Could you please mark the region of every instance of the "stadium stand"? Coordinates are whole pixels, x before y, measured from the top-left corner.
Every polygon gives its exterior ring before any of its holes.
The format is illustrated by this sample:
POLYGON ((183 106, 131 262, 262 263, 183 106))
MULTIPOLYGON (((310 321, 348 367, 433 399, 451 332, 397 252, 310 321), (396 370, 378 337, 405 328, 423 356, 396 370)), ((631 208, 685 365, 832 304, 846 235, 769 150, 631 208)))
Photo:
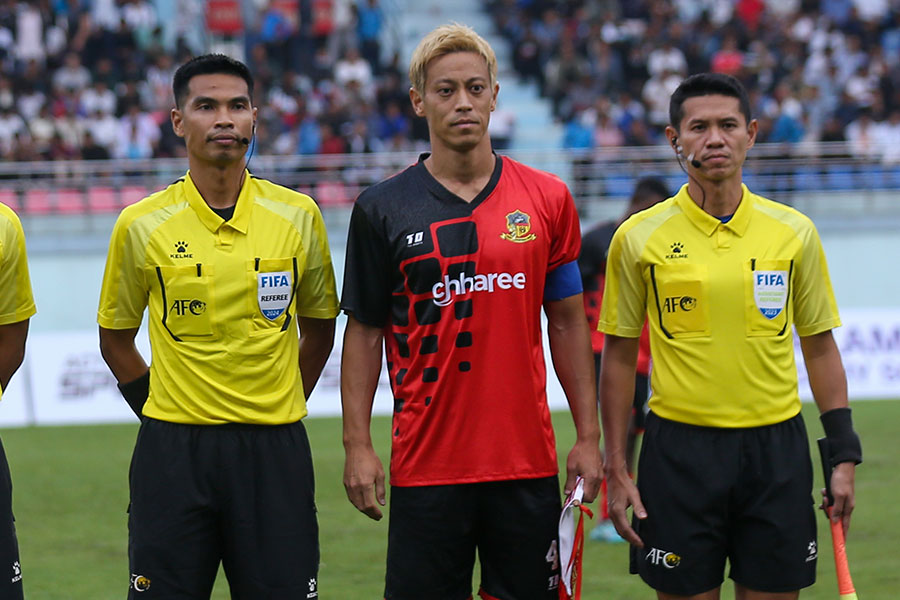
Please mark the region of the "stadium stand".
MULTIPOLYGON (((396 0, 271 0, 264 2, 217 0, 202 29, 188 25, 205 18, 202 0, 61 0, 42 3, 2 2, 0 14, 0 199, 30 215, 114 212, 183 174, 183 145, 169 126, 172 72, 188 56, 211 50, 223 50, 248 62, 257 79, 255 99, 261 113, 251 168, 314 195, 323 206, 347 206, 360 188, 407 165, 424 145, 426 132, 409 107, 405 66, 411 20, 435 12, 435 2, 396 0), (328 156, 330 168, 323 172, 320 161, 328 156)), ((471 21, 490 34, 505 65, 501 110, 525 112, 503 115, 503 144, 512 152, 535 152, 534 140, 555 151, 567 145, 557 158, 538 153, 531 161, 572 181, 578 202, 625 197, 638 176, 652 171, 676 185, 685 179, 660 139, 669 89, 685 75, 711 69, 735 74, 751 89, 753 110, 760 120, 760 143, 747 166, 748 180, 761 192, 793 194, 897 189, 900 180, 900 10, 891 3, 862 0, 813 1, 597 0, 588 2, 496 0, 470 0, 467 11, 485 10, 471 21), (558 122, 530 132, 538 111, 520 98, 532 91, 558 122)))

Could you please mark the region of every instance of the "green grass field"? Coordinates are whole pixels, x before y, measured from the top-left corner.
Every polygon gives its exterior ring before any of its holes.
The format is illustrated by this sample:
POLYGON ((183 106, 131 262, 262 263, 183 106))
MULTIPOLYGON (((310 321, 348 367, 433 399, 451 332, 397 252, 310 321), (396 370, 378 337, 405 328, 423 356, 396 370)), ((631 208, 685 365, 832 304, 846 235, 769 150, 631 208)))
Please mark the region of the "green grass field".
MULTIPOLYGON (((137 425, 20 429, 0 431, 13 472, 15 507, 26 595, 33 600, 99 600, 124 598, 128 584, 126 512, 128 467, 137 425)), ((900 479, 895 475, 898 444, 894 424, 900 422, 900 401, 855 402, 854 419, 863 440, 866 462, 857 470, 857 506, 848 543, 851 568, 858 592, 864 600, 900 598, 900 577, 895 540, 900 536, 900 479)), ((373 522, 359 513, 347 502, 341 482, 343 459, 339 419, 317 419, 306 421, 316 463, 322 558, 319 587, 324 600, 381 599, 387 522, 373 522)), ((588 541, 585 552, 584 600, 617 600, 655 597, 637 577, 627 575, 627 550, 624 544, 606 545, 588 541)), ((836 600, 837 594, 827 526, 823 516, 820 521, 819 582, 801 597, 836 600)), ((566 412, 554 415, 562 459, 573 438, 571 421, 566 412)), ((376 443, 383 458, 388 457, 389 425, 386 418, 377 418, 374 425, 376 443)), ((803 407, 812 439, 822 434, 812 406, 803 407)), ((213 598, 228 598, 227 585, 220 575, 213 598)), ((727 582, 723 598, 733 597, 727 582)))

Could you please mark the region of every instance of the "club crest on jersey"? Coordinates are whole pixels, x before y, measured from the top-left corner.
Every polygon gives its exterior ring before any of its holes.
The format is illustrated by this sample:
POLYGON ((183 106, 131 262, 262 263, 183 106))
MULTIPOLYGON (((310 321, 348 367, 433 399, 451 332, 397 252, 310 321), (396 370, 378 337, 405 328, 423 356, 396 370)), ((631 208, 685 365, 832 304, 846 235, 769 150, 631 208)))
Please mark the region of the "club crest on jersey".
POLYGON ((274 320, 280 317, 289 306, 291 298, 291 274, 287 271, 258 273, 258 303, 261 313, 269 320, 274 320))
POLYGON ((537 238, 536 234, 530 232, 531 228, 530 219, 529 215, 519 210, 515 211, 506 215, 506 227, 508 232, 499 235, 502 239, 516 243, 522 243, 532 241, 537 238))
POLYGON ((757 307, 763 316, 770 320, 778 316, 785 307, 788 293, 788 271, 753 271, 754 299, 757 307))

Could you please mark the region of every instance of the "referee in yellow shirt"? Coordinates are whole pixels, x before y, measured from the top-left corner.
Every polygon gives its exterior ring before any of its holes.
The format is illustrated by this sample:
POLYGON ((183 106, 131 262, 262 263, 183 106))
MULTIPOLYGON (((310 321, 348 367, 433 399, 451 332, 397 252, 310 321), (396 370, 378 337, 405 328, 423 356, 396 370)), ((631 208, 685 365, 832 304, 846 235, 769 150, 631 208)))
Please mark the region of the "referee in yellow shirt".
POLYGON ((101 350, 124 395, 142 420, 130 471, 129 558, 131 577, 129 598, 208 598, 220 563, 228 577, 232 599, 316 598, 319 551, 311 454, 302 419, 307 413, 306 402, 331 351, 338 305, 332 264, 322 216, 311 198, 248 174, 244 157, 254 132, 257 110, 252 104, 253 78, 244 64, 221 55, 205 55, 188 61, 175 72, 173 84, 176 107, 170 112, 174 132, 185 140, 190 170, 183 178, 120 213, 112 235, 98 313, 101 350), (153 361, 149 369, 133 343, 146 308, 153 361))
POLYGON ((657 591, 658 598, 718 599, 727 560, 739 600, 785 600, 797 598, 801 588, 814 584, 817 553, 811 462, 800 406, 792 329, 798 332, 810 383, 832 451, 834 512, 847 528, 853 508, 855 465, 863 459, 858 436, 853 432, 843 367, 831 330, 840 323, 822 247, 813 222, 795 210, 754 194, 742 183, 742 164, 757 135, 757 122, 751 119, 747 92, 735 78, 718 74, 699 74, 684 80, 671 97, 667 137, 690 180, 675 196, 630 218, 616 232, 609 252, 606 286, 599 327, 606 335, 600 382, 610 513, 619 533, 631 543, 631 570, 657 591), (626 469, 625 444, 632 399, 638 339, 645 317, 649 320, 653 363, 648 416, 635 487, 626 469), (625 515, 631 505, 635 516, 630 526, 625 515))
MULTIPOLYGON (((21 224, 16 214, 4 204, 0 203, 0 399, 12 376, 23 361, 30 317, 36 313, 29 276, 24 235, 21 224)), ((17 540, 12 509, 12 489, 10 472, 4 449, 0 442, 0 575, 0 598, 14 600, 23 598, 22 577, 17 540)))

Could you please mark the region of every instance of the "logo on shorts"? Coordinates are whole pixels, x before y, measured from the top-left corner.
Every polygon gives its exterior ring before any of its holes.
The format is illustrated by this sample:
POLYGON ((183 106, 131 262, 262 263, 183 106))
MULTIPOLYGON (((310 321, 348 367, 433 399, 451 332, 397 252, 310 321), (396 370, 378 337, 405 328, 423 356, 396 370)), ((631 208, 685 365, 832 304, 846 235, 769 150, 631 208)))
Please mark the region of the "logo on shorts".
POLYGON ((530 219, 529 215, 519 210, 517 210, 506 215, 506 226, 508 233, 504 233, 500 235, 502 239, 516 243, 522 243, 532 241, 537 238, 536 234, 530 232, 531 228, 530 219))
POLYGON ((151 584, 151 580, 145 576, 136 574, 131 574, 131 587, 137 592, 143 592, 149 589, 151 584))
POLYGON ((22 580, 20 561, 15 560, 12 565, 13 576, 11 579, 11 583, 16 583, 22 580))
POLYGON ((306 597, 309 599, 318 597, 317 588, 317 582, 316 578, 310 578, 308 582, 308 586, 309 592, 306 597))
POLYGON ((680 555, 660 549, 651 548, 644 559, 654 566, 663 566, 668 569, 672 569, 678 567, 680 564, 682 559, 680 555))
POLYGON ((808 545, 808 555, 805 562, 811 562, 817 559, 817 541, 811 541, 808 545))

